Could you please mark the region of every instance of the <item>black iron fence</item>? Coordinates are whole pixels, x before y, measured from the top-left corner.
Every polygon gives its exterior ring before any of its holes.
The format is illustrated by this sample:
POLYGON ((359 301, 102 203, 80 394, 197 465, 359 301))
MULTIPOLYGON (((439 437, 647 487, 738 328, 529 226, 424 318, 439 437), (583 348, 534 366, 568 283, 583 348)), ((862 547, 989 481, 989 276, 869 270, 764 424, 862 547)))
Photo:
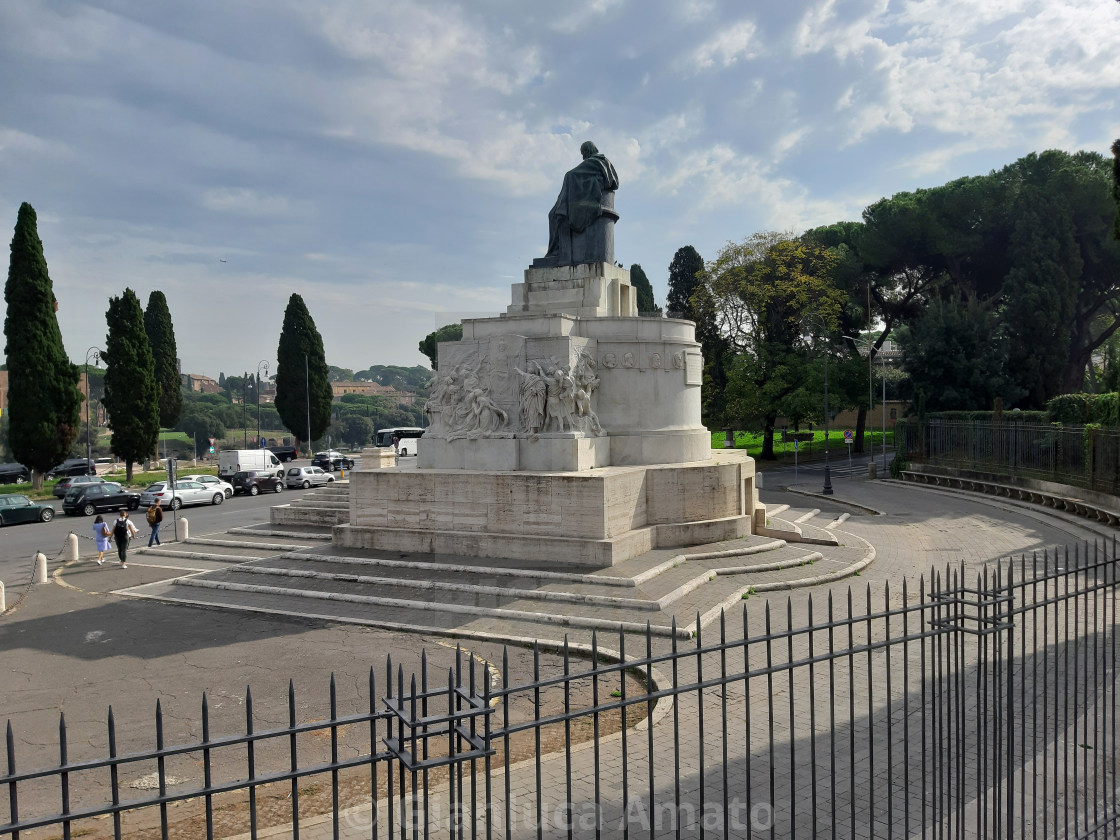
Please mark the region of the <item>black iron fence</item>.
POLYGON ((933 419, 924 421, 910 420, 900 421, 896 429, 898 451, 905 454, 905 460, 947 467, 1056 482, 1112 494, 1120 494, 1120 430, 1111 428, 1041 425, 1006 420, 999 422, 933 419))
POLYGON ((246 695, 244 733, 212 735, 207 702, 203 699, 200 741, 167 746, 157 705, 155 750, 120 755, 110 710, 106 756, 72 760, 66 724, 60 720, 57 758, 17 756, 12 726, 8 724, 0 836, 171 837, 257 836, 279 822, 284 837, 876 837, 1116 837, 1120 831, 1117 795, 1117 608, 1119 571, 1115 542, 1003 560, 977 574, 954 568, 873 595, 871 589, 795 599, 722 617, 687 643, 619 633, 611 648, 533 650, 532 673, 514 685, 507 661, 485 664, 466 654, 437 679, 424 664, 414 677, 387 663, 383 683, 369 673, 369 711, 339 716, 333 679, 328 720, 299 722, 294 692, 289 689, 287 726, 257 729, 250 693, 246 695), (152 767, 152 791, 123 797, 121 779, 152 767), (312 817, 305 806, 312 778, 329 785, 330 802, 312 817), (32 758, 42 769, 19 769, 32 758))

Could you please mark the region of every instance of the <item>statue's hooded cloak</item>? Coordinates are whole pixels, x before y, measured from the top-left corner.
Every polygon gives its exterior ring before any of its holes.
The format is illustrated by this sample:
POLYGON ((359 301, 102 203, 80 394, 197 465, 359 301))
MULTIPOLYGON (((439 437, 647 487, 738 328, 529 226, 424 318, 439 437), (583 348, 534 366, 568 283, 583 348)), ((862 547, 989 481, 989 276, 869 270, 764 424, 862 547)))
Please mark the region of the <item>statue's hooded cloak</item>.
POLYGON ((581 163, 565 174, 561 190, 554 206, 549 214, 550 226, 550 239, 547 257, 554 257, 560 253, 560 233, 565 227, 576 233, 581 232, 591 225, 601 214, 601 204, 604 193, 616 191, 619 185, 617 173, 612 163, 603 155, 599 153, 596 146, 588 140, 581 147, 581 153, 586 155, 581 163))

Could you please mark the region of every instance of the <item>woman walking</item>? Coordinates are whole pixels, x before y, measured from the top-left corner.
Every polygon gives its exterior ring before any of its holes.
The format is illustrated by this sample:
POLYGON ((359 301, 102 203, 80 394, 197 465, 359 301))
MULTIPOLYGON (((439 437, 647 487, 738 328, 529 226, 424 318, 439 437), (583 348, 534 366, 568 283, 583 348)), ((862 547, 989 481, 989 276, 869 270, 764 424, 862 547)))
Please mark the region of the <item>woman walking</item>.
POLYGON ((98 551, 97 565, 103 565, 105 552, 110 549, 111 544, 110 540, 112 532, 104 521, 102 516, 98 515, 95 520, 92 527, 98 551))

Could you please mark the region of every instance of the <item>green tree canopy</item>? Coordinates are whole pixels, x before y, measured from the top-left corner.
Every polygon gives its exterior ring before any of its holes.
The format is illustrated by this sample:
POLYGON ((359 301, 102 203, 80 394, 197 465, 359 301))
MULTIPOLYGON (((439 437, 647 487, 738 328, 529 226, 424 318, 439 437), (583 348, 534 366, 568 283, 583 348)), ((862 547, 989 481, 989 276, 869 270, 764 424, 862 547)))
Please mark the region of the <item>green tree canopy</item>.
POLYGON ((23 203, 18 211, 5 290, 7 308, 5 321, 6 355, 9 374, 8 403, 9 407, 8 444, 17 460, 33 470, 33 486, 41 488, 44 473, 67 456, 81 428, 80 411, 82 395, 78 387, 80 372, 67 358, 56 316, 57 305, 37 229, 37 215, 29 203, 23 203))
POLYGON ((111 447, 113 453, 126 462, 126 478, 131 482, 133 462, 142 462, 157 451, 160 424, 157 380, 154 359, 144 323, 144 316, 138 296, 127 287, 121 297, 111 297, 106 315, 108 330, 103 357, 107 364, 103 400, 112 430, 111 447))
POLYGON ((630 268, 631 285, 635 289, 637 309, 640 315, 661 317, 662 309, 656 305, 653 289, 651 284, 640 264, 634 263, 630 268))
POLYGON ((903 348, 906 370, 910 374, 909 385, 903 392, 916 404, 921 394, 926 411, 969 410, 991 409, 998 397, 1006 404, 1013 404, 1022 394, 1009 375, 1006 362, 1008 342, 999 327, 994 313, 975 301, 964 302, 935 300, 913 326, 899 330, 899 341, 903 348))
POLYGON ((823 354, 835 352, 835 339, 847 297, 830 282, 836 259, 834 252, 809 239, 796 239, 787 234, 764 232, 724 247, 704 272, 702 285, 693 296, 694 304, 712 316, 730 351, 726 405, 727 416, 747 426, 761 427, 765 435, 761 458, 774 458, 773 433, 778 414, 787 414, 794 421, 823 416, 823 389, 818 391, 810 371, 823 354), (809 314, 818 320, 814 330, 806 330, 809 314))
POLYGON ((438 363, 438 343, 443 342, 458 341, 462 339, 463 332, 461 323, 456 323, 443 326, 429 334, 419 343, 419 350, 428 357, 431 363, 432 370, 436 370, 438 363))
POLYGON ((165 295, 160 291, 152 291, 144 315, 144 324, 154 359, 155 373, 159 395, 159 407, 160 423, 162 427, 171 428, 178 422, 183 403, 175 334, 165 295))
POLYGON ((361 415, 345 415, 338 421, 338 432, 341 438, 351 447, 362 447, 371 441, 374 431, 374 424, 368 417, 361 415))
POLYGON ((329 427, 331 420, 332 389, 330 384, 322 339, 300 295, 293 293, 287 306, 277 352, 276 392, 275 405, 282 421, 298 440, 309 443, 322 437, 329 427))

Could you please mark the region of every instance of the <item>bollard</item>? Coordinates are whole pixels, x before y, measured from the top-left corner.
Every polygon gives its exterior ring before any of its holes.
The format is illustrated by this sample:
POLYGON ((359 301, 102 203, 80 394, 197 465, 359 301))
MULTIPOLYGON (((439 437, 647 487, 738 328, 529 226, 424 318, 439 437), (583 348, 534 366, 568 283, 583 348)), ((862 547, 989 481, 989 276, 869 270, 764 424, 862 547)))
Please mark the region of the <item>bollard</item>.
POLYGON ((759 472, 756 472, 755 477, 755 485, 757 489, 763 489, 763 473, 759 472))
POLYGON ((72 562, 76 562, 79 556, 78 539, 77 535, 72 532, 66 537, 62 558, 63 563, 72 562))
POLYGON ((189 537, 189 529, 188 520, 185 518, 179 518, 176 523, 175 534, 177 540, 181 542, 186 542, 189 537))
POLYGON ((868 463, 868 479, 877 479, 877 464, 873 461, 868 463))
POLYGON ((47 570, 47 557, 41 552, 37 552, 34 559, 35 563, 33 577, 33 584, 45 584, 49 582, 47 570))
POLYGON ((345 470, 343 469, 341 470, 340 471, 340 480, 345 479, 345 470))
POLYGON ((5 588, 2 581, 0 581, 0 615, 6 611, 5 588))

